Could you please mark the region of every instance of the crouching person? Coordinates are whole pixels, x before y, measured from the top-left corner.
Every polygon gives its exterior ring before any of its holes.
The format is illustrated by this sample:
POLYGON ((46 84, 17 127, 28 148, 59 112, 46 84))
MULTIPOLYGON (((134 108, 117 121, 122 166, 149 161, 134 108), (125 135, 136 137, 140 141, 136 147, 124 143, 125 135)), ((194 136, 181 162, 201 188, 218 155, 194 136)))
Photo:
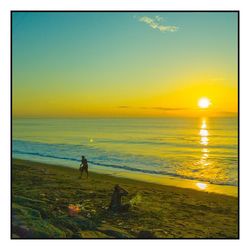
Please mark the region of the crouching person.
POLYGON ((115 184, 114 189, 111 199, 111 202, 108 208, 114 212, 127 212, 129 209, 130 205, 128 204, 122 204, 122 196, 127 196, 128 194, 129 193, 118 185, 116 185, 115 184))

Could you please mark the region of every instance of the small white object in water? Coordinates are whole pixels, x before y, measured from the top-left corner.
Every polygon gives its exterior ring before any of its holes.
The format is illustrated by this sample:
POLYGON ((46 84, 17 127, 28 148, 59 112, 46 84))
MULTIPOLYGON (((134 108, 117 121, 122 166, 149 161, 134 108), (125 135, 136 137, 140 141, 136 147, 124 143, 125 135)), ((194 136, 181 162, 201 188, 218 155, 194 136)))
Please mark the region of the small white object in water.
POLYGON ((206 183, 202 183, 198 182, 200 183, 196 183, 196 186, 200 189, 205 190, 207 188, 207 184, 206 183))

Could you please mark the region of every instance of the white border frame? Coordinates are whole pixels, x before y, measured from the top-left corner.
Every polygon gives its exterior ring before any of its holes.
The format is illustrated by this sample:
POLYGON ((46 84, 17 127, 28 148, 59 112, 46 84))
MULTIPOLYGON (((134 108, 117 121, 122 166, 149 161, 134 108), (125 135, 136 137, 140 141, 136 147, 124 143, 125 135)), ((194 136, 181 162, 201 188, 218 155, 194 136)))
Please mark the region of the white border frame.
POLYGON ((217 249, 226 248, 227 250, 234 249, 246 249, 248 242, 250 201, 248 193, 248 185, 250 174, 250 168, 248 152, 250 120, 249 111, 250 102, 249 104, 250 82, 248 68, 250 36, 249 29, 250 17, 248 5, 248 1, 240 0, 177 0, 173 1, 167 0, 94 0, 17 0, 2 0, 0 3, 0 53, 0 116, 0 140, 1 166, 0 197, 1 206, 0 207, 0 228, 1 246, 5 249, 17 249, 24 248, 28 250, 60 247, 60 249, 85 248, 117 249, 138 248, 151 249, 155 247, 166 247, 169 249, 195 249, 204 250, 213 248, 217 249), (241 74, 240 89, 241 93, 240 98, 240 113, 241 117, 240 126, 241 134, 240 157, 240 219, 240 240, 198 240, 128 240, 124 241, 118 240, 20 240, 10 240, 10 11, 13 10, 240 10, 240 28, 241 74))

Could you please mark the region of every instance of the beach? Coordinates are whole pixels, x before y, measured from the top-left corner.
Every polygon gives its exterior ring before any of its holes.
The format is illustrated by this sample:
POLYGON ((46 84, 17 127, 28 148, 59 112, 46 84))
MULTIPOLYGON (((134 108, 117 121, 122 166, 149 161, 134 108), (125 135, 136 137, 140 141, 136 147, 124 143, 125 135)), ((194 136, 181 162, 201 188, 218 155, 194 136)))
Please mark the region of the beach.
POLYGON ((164 185, 105 174, 90 172, 89 178, 84 177, 80 180, 78 169, 17 159, 12 159, 12 238, 238 238, 238 198, 231 196, 172 186, 164 185), (130 204, 129 211, 124 213, 114 213, 108 209, 115 184, 118 184, 127 191, 128 195, 123 198, 123 204, 130 204), (72 207, 75 209, 72 214, 72 207))

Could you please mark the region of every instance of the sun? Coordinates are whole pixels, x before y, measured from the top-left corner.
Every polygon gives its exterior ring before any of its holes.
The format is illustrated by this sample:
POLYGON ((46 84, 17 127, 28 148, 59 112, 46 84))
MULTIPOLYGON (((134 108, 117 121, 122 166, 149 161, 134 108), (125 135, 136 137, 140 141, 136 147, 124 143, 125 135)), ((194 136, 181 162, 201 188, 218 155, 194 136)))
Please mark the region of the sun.
POLYGON ((202 98, 200 98, 198 102, 198 106, 202 109, 206 109, 207 108, 211 105, 211 102, 208 98, 204 97, 202 98))

